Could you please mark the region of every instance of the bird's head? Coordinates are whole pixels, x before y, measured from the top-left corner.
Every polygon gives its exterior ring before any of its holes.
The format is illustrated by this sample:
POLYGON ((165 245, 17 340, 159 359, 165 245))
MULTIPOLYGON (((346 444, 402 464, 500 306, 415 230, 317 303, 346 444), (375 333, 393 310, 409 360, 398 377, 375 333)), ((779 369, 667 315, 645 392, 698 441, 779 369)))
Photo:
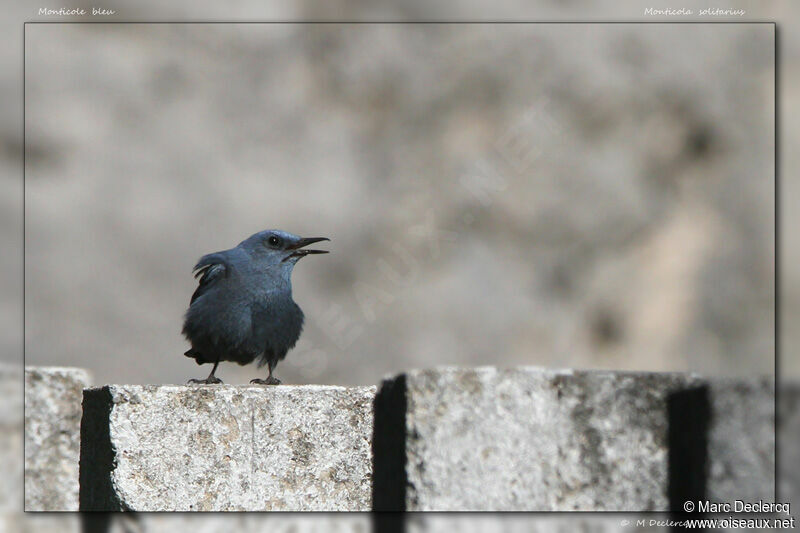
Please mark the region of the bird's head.
POLYGON ((268 266, 290 271, 299 259, 307 255, 329 253, 324 250, 307 249, 306 246, 318 242, 331 240, 324 237, 303 238, 281 230, 264 230, 253 235, 240 244, 251 256, 268 266))

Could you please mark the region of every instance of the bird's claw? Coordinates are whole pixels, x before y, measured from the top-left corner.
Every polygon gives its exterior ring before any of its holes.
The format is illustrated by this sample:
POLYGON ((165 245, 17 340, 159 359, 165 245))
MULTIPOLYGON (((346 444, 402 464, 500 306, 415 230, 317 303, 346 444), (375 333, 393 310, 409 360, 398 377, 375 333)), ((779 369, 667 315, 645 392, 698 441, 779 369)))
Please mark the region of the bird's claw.
POLYGON ((190 379, 187 384, 204 384, 208 385, 219 384, 223 384, 222 380, 216 377, 211 377, 204 379, 190 379))
POLYGON ((250 381, 251 384, 272 385, 277 385, 281 384, 281 381, 274 377, 270 376, 266 379, 261 379, 257 378, 250 381))

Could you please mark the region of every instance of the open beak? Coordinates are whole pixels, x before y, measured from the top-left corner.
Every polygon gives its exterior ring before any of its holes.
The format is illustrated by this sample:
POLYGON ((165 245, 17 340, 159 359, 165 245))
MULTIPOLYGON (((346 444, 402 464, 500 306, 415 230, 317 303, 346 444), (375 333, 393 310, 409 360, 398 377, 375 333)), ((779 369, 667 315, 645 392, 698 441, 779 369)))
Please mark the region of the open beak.
POLYGON ((294 257, 303 257, 310 254, 319 254, 330 253, 324 250, 306 249, 304 247, 317 242, 324 241, 329 241, 330 239, 323 237, 314 237, 312 238, 302 238, 294 245, 288 248, 292 253, 287 256, 284 260, 294 257))

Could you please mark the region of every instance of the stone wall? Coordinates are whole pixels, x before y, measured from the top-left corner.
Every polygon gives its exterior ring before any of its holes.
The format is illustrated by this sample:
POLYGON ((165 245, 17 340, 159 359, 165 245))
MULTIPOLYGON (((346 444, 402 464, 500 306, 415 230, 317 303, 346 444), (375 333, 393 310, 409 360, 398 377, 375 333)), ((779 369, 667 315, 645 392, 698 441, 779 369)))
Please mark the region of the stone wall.
POLYGON ((115 385, 84 389, 80 458, 80 508, 86 510, 183 511, 260 510, 421 510, 614 511, 643 512, 678 510, 685 499, 774 501, 775 394, 771 378, 710 380, 694 374, 555 370, 525 367, 511 369, 447 367, 409 372, 386 380, 378 387, 287 386, 149 386, 115 385))

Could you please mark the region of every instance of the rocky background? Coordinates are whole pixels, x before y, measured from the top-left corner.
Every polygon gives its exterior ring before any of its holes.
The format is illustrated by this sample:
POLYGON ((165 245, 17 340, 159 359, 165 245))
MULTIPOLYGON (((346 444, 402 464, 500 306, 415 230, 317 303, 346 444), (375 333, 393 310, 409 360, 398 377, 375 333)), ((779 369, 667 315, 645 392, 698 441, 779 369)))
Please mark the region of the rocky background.
MULTIPOLYGON (((310 236, 329 235, 331 255, 303 259, 294 272, 295 298, 307 314, 306 332, 276 373, 287 383, 375 384, 384 374, 441 364, 676 370, 742 375, 773 372, 775 315, 774 27, 770 25, 257 25, 28 25, 26 31, 26 363, 89 367, 99 383, 181 383, 207 373, 182 355, 181 319, 195 285, 189 270, 201 254, 231 247, 255 231, 275 227, 310 236)), ((224 364, 218 374, 228 383, 244 383, 261 371, 224 364)))

